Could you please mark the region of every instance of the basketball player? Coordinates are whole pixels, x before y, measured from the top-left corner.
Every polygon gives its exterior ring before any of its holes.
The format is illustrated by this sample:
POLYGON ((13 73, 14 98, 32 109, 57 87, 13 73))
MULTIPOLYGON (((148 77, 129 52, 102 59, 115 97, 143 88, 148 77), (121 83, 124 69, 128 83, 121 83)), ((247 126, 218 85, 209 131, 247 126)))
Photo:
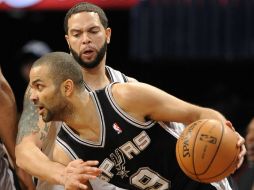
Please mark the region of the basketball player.
POLYGON ((17 113, 15 100, 14 95, 11 88, 6 80, 3 75, 0 66, 0 124, 0 189, 5 190, 15 190, 13 174, 9 167, 9 165, 3 143, 9 154, 12 164, 14 164, 15 171, 19 178, 21 187, 24 190, 30 190, 34 189, 34 186, 30 176, 21 169, 16 166, 15 161, 15 140, 17 132, 17 113))
MULTIPOLYGON (((82 66, 82 70, 86 86, 90 91, 103 88, 111 82, 120 82, 135 81, 134 79, 127 77, 123 74, 107 66, 106 65, 106 56, 107 44, 110 43, 111 30, 108 26, 108 20, 103 10, 97 6, 87 3, 80 3, 71 8, 66 15, 64 23, 64 28, 66 33, 65 37, 67 41, 71 53, 78 63, 82 66)), ((89 166, 95 166, 97 162, 75 162, 66 168, 62 164, 51 162, 52 152, 52 148, 57 132, 56 130, 59 126, 57 122, 47 123, 47 125, 39 119, 34 107, 29 100, 29 86, 24 97, 24 107, 19 124, 19 130, 16 149, 17 163, 21 168, 23 168, 32 175, 44 180, 47 179, 51 184, 49 184, 44 181, 39 181, 37 187, 38 190, 49 190, 57 188, 52 186, 53 183, 64 185, 67 181, 66 176, 72 173, 77 174, 77 178, 88 178, 93 176, 83 175, 82 172, 86 173, 88 168, 95 172, 94 175, 98 174, 99 170, 89 166), (72 170, 76 168, 84 168, 76 173, 72 170)), ((63 189, 63 187, 56 187, 59 189, 63 189)))
MULTIPOLYGON (((54 52, 46 55, 36 61, 32 67, 30 74, 30 98, 36 107, 44 122, 57 121, 64 121, 58 134, 57 143, 53 158, 66 166, 72 159, 95 160, 99 161, 99 167, 102 171, 100 178, 97 182, 104 180, 124 189, 157 189, 164 190, 168 189, 181 190, 194 190, 231 189, 226 179, 218 183, 206 184, 202 184, 194 181, 187 177, 180 169, 177 163, 175 153, 175 146, 178 134, 173 129, 158 121, 172 122, 173 121, 188 124, 197 120, 207 118, 220 120, 225 123, 230 127, 232 126, 220 113, 214 110, 190 104, 147 84, 141 83, 112 83, 101 90, 93 92, 88 92, 83 83, 83 76, 79 66, 75 62, 72 56, 66 53, 60 52, 54 52)), ((78 189, 84 189, 88 187, 80 183, 78 189)), ((90 184, 93 185, 93 179, 90 184)))

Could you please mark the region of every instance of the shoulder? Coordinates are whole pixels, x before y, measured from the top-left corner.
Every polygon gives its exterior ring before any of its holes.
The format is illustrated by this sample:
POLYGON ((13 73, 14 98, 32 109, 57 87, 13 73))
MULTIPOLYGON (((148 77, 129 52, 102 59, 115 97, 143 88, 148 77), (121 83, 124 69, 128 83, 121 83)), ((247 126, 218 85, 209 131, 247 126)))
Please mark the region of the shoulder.
POLYGON ((126 76, 125 74, 118 70, 114 69, 111 67, 110 66, 106 66, 106 69, 112 80, 112 82, 136 82, 138 81, 134 78, 126 76))
POLYGON ((129 83, 116 83, 112 85, 112 94, 117 103, 121 105, 125 105, 138 104, 139 101, 143 101, 142 100, 144 97, 145 96, 151 92, 150 87, 151 86, 144 83, 136 82, 133 83, 131 82, 129 83))
POLYGON ((156 88, 148 84, 139 82, 130 82, 128 83, 116 83, 112 85, 112 92, 114 95, 117 94, 122 96, 126 96, 129 95, 133 96, 142 92, 150 91, 156 88))

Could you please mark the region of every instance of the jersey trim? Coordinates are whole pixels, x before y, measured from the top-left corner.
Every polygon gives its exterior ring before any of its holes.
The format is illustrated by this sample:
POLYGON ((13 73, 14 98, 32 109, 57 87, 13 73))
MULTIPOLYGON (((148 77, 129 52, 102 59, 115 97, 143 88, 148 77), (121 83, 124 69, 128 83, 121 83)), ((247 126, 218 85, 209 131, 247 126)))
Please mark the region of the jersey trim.
POLYGON ((62 129, 73 139, 77 142, 84 145, 92 147, 104 147, 105 143, 105 140, 106 132, 104 118, 100 104, 98 99, 94 92, 89 92, 90 95, 94 103, 95 105, 96 103, 96 107, 100 122, 100 127, 101 131, 99 139, 99 141, 97 142, 89 141, 91 140, 82 139, 76 134, 64 123, 62 125, 62 129))
POLYGON ((131 124, 139 128, 143 128, 147 129, 155 125, 157 122, 150 120, 146 122, 142 122, 137 120, 129 115, 121 109, 115 101, 112 94, 112 85, 116 83, 112 83, 106 87, 105 92, 108 99, 112 107, 120 117, 121 117, 126 121, 131 124))
POLYGON ((72 148, 61 139, 57 136, 56 141, 57 144, 61 147, 62 147, 63 151, 70 157, 74 160, 74 159, 78 159, 78 157, 74 151, 73 152, 72 148))
POLYGON ((180 135, 184 129, 185 127, 182 123, 170 122, 158 122, 165 130, 176 138, 178 139, 180 135))
POLYGON ((111 80, 111 82, 128 82, 128 80, 126 76, 124 74, 117 70, 115 70, 108 66, 106 66, 106 69, 109 76, 111 80))

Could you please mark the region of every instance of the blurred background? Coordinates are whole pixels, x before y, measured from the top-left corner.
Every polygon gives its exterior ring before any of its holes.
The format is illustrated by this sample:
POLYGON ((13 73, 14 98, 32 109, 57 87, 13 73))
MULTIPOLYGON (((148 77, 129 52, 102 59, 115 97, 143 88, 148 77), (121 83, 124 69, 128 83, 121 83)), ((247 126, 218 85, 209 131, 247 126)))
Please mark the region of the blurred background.
MULTIPOLYGON (((154 85, 180 98, 198 105, 207 106, 221 111, 234 125, 236 129, 242 133, 254 114, 254 92, 253 88, 254 76, 254 1, 250 0, 102 0, 87 0, 104 8, 109 20, 109 24, 112 29, 112 38, 108 50, 107 64, 140 81, 154 85)), ((21 111, 24 92, 28 81, 25 77, 26 69, 23 62, 31 56, 40 56, 43 52, 52 51, 68 51, 64 36, 63 21, 66 11, 79 0, 0 0, 0 8, 1 64, 4 74, 14 90, 20 112, 21 111), (45 43, 34 43, 40 41, 45 43)))

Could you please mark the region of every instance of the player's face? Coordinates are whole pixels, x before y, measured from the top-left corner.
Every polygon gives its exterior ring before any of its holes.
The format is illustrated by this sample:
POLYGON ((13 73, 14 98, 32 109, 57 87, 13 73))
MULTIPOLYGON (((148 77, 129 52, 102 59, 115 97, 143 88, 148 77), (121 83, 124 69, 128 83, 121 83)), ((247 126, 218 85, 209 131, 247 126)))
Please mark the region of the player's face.
POLYGON ((248 157, 248 160, 254 163, 254 121, 253 119, 248 128, 248 129, 246 137, 246 145, 248 157))
POLYGON ((69 18, 68 23, 68 35, 65 36, 69 46, 70 51, 76 60, 82 67, 87 68, 93 68, 100 64, 104 60, 105 62, 105 58, 107 47, 107 45, 110 41, 111 29, 109 28, 105 29, 101 23, 98 14, 93 12, 82 12, 80 13, 74 14, 69 18))
POLYGON ((44 65, 40 66, 38 66, 31 69, 30 74, 30 83, 29 81, 30 89, 30 100, 33 102, 37 109, 39 114, 45 122, 61 120, 63 119, 59 116, 64 112, 67 107, 67 102, 63 95, 62 95, 60 90, 59 87, 56 87, 48 74, 48 68, 44 65))

